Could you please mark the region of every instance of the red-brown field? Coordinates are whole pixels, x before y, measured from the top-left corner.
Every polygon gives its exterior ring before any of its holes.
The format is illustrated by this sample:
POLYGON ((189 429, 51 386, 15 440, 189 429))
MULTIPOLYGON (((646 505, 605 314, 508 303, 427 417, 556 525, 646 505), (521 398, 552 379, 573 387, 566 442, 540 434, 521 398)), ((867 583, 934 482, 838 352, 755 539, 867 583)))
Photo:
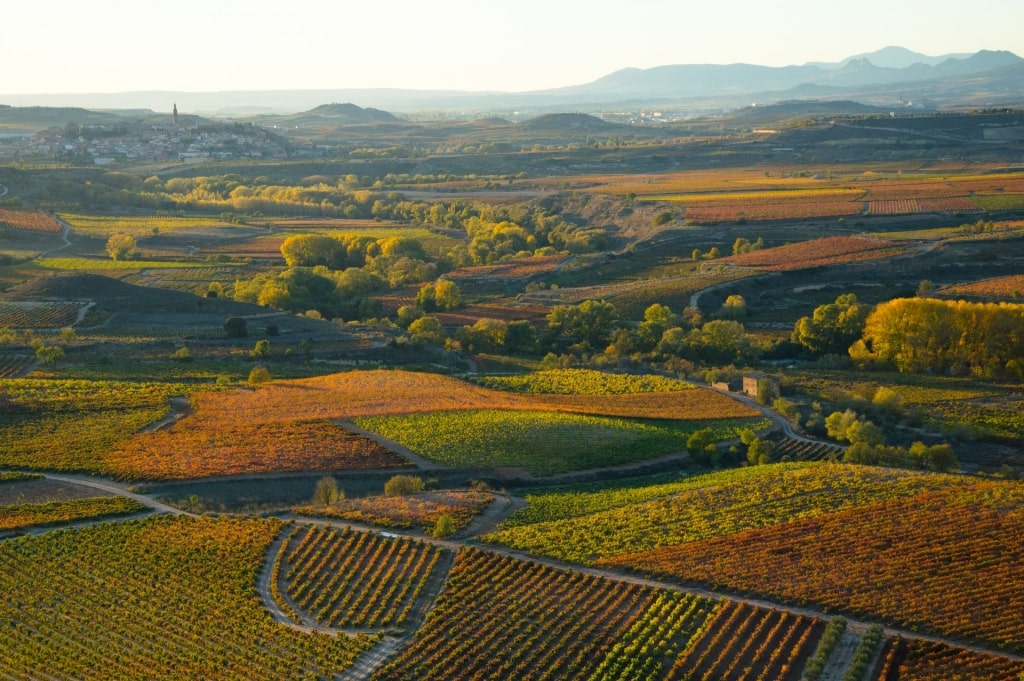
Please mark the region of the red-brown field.
POLYGON ((46 233, 55 233, 62 231, 62 226, 52 217, 44 213, 37 211, 7 208, 0 207, 0 226, 6 226, 14 229, 46 233))
POLYGON ((903 254, 908 249, 895 245, 890 241, 860 237, 844 237, 836 236, 791 244, 724 258, 723 260, 740 266, 760 268, 770 270, 790 270, 842 263, 885 259, 903 254))
POLYGON ((126 478, 161 479, 187 479, 223 475, 371 469, 408 467, 410 463, 367 438, 349 432, 325 420, 240 419, 228 413, 214 415, 200 407, 196 413, 170 427, 156 432, 140 433, 107 454, 111 470, 126 478))
POLYGON ((993 278, 967 284, 959 284, 942 289, 939 293, 961 296, 971 296, 1018 300, 1024 293, 1024 275, 1012 275, 1004 277, 993 278))

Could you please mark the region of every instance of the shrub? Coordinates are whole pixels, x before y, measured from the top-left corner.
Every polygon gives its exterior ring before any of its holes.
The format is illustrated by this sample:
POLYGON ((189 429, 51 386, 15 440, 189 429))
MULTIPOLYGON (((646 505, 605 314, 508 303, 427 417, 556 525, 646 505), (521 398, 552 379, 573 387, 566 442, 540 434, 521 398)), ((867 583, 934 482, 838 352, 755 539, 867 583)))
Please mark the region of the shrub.
POLYGON ((423 491, 425 484, 421 477, 409 475, 396 475, 391 478, 385 483, 384 490, 385 496, 404 496, 423 491))
POLYGON ((262 366, 256 366, 250 372, 248 378, 248 383, 253 386, 262 384, 270 381, 271 377, 267 368, 262 366))

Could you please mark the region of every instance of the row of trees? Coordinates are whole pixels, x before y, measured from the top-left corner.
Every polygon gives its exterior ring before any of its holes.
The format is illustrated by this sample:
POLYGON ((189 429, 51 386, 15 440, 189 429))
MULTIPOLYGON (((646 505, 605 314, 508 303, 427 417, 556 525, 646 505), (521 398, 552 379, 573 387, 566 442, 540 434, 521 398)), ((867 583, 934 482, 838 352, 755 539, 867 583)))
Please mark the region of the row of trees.
POLYGON ((889 364, 900 371, 1019 379, 1024 378, 1024 305, 981 303, 920 298, 901 298, 879 304, 865 321, 863 339, 849 348, 853 359, 889 364))

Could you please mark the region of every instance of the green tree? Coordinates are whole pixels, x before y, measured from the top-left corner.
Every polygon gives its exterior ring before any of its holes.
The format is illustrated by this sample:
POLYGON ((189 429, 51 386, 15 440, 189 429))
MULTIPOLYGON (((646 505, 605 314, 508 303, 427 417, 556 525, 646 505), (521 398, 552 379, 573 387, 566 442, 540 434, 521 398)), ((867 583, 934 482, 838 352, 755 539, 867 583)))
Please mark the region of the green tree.
POLYGON ((419 345, 442 345, 445 339, 443 328, 440 322, 437 318, 430 316, 424 316, 413 321, 409 326, 409 331, 413 342, 419 345))
POLYGON ((507 324, 504 341, 505 345, 505 351, 512 354, 528 353, 532 353, 537 350, 538 342, 538 336, 537 331, 533 324, 526 320, 515 320, 507 324))
POLYGON ((755 437, 748 445, 747 454, 748 462, 752 465, 761 465, 771 463, 772 449, 771 443, 755 437))
POLYGON ((654 348, 668 329, 677 325, 678 320, 667 305, 656 303, 648 307, 644 313, 644 319, 640 323, 637 329, 637 337, 639 345, 644 351, 649 351, 654 348))
POLYGON ((106 251, 111 258, 116 261, 129 260, 137 254, 138 250, 135 239, 131 235, 122 233, 115 233, 110 236, 106 243, 106 251))
POLYGON ((828 436, 841 441, 847 440, 847 432, 850 426, 859 419, 859 415, 851 409, 847 409, 842 412, 834 412, 825 418, 825 426, 828 436))
POLYGON ((603 348, 607 346, 612 331, 618 320, 618 314, 612 304, 602 300, 586 300, 577 305, 557 306, 550 311, 547 317, 550 331, 557 337, 565 338, 576 342, 588 344, 592 348, 603 348))
POLYGON ((792 341, 801 345, 816 354, 845 354, 850 346, 861 336, 866 320, 871 308, 858 302, 855 294, 850 293, 838 296, 835 302, 817 307, 810 317, 802 317, 796 323, 791 337, 792 341))
POLYGON ((35 357, 43 364, 52 364, 63 358, 65 354, 63 349, 58 346, 48 346, 41 343, 35 350, 35 357))
POLYGON ((706 464, 710 462, 712 454, 717 450, 714 432, 709 428, 705 428, 696 431, 690 435, 687 441, 687 449, 694 461, 699 463, 706 464))
POLYGON ((405 496, 423 491, 425 487, 425 482, 421 477, 409 475, 395 475, 386 482, 384 488, 384 492, 385 496, 393 497, 398 496, 405 496))
POLYGON ((456 530, 456 523, 454 519, 451 515, 445 514, 438 517, 438 518, 431 534, 436 538, 441 538, 448 537, 454 534, 456 530))
POLYGON ((254 360, 260 360, 269 358, 271 353, 269 340, 265 339, 262 339, 257 341, 253 349, 250 353, 250 357, 254 360))
POLYGON ((269 382, 271 380, 271 376, 267 368, 262 366, 257 366, 251 370, 248 376, 248 381, 249 385, 256 386, 269 382))

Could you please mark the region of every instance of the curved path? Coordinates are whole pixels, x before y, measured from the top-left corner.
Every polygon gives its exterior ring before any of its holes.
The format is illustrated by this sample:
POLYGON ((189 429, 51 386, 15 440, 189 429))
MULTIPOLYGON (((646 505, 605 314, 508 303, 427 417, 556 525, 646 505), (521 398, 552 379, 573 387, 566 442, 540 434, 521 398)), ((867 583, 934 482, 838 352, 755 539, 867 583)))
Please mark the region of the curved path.
POLYGON ((0 185, 0 198, 3 198, 8 193, 8 189, 5 185, 0 185))
POLYGON ((448 470, 449 467, 427 460, 401 444, 368 430, 361 428, 350 421, 344 420, 334 420, 335 424, 348 431, 365 437, 379 444, 385 448, 409 460, 420 470, 448 470))
POLYGON ((44 473, 46 478, 68 483, 90 487, 115 495, 126 496, 139 502, 157 512, 194 517, 198 517, 197 515, 163 503, 156 500, 150 496, 133 492, 125 485, 105 480, 99 480, 85 476, 70 474, 64 474, 44 473))

